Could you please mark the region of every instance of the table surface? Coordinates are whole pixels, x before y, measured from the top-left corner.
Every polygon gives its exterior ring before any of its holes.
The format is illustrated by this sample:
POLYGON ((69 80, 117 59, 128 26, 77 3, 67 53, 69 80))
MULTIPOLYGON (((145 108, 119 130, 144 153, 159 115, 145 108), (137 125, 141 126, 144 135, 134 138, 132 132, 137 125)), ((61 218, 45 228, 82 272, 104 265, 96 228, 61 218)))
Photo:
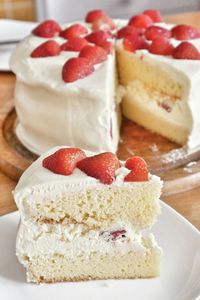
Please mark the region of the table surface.
MULTIPOLYGON (((162 199, 186 218, 194 225, 200 230, 200 187, 186 192, 164 197, 162 199)), ((12 191, 15 187, 16 183, 10 179, 0 172, 0 215, 2 215, 10 212, 16 210, 16 207, 13 200, 12 195, 12 191)), ((12 97, 13 93, 15 78, 13 74, 0 72, 0 98, 6 100, 11 97, 12 97)), ((195 12, 193 13, 187 13, 176 15, 170 16, 166 16, 165 19, 168 22, 181 24, 182 23, 186 24, 190 24, 200 28, 200 12, 195 12)))

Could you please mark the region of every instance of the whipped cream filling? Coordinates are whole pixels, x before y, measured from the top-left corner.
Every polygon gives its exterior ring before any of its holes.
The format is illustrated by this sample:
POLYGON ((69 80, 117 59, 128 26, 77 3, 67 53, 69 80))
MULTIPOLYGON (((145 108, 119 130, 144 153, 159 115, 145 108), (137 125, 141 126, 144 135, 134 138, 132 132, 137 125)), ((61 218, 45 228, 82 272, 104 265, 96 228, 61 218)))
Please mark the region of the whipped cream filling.
MULTIPOLYGON (((21 223, 17 237, 16 251, 18 256, 31 256, 43 254, 47 255, 55 253, 61 254, 72 257, 78 256, 83 254, 89 256, 91 252, 98 252, 104 254, 115 255, 120 253, 122 255, 132 251, 140 251, 145 253, 147 250, 143 244, 143 240, 141 232, 138 232, 129 224, 120 221, 107 230, 102 231, 100 230, 89 230, 85 225, 71 224, 63 225, 59 224, 55 225, 47 224, 40 224, 29 222, 25 222, 21 223)), ((152 234, 149 237, 153 242, 154 247, 156 247, 156 243, 152 234)))

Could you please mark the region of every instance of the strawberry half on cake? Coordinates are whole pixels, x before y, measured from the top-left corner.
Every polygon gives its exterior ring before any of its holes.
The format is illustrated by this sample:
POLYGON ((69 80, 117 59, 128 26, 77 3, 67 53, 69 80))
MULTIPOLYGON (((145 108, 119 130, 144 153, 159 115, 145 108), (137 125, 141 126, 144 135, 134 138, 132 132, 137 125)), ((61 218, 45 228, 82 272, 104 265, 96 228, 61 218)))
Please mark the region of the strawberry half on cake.
POLYGON ((150 228, 155 222, 160 209, 159 201, 162 185, 160 178, 149 173, 146 163, 141 157, 133 156, 125 162, 119 161, 116 155, 110 152, 94 153, 75 148, 63 147, 57 147, 44 154, 31 165, 23 174, 14 192, 14 197, 20 213, 21 219, 19 230, 17 237, 16 253, 20 262, 25 266, 27 273, 27 280, 35 283, 46 282, 72 281, 93 279, 146 278, 158 276, 160 271, 161 250, 157 245, 153 235, 141 232, 143 229, 150 228))

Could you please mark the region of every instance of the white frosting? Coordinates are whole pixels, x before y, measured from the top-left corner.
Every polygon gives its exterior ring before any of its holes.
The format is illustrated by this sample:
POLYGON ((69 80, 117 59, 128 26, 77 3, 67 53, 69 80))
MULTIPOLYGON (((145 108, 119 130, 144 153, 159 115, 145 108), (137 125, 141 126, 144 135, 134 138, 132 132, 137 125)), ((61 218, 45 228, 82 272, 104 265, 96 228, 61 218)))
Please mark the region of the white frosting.
MULTIPOLYGON (((78 56, 79 52, 74 52, 62 51, 59 56, 40 58, 31 58, 30 55, 35 48, 47 40, 33 35, 30 35, 21 42, 16 48, 12 55, 10 62, 11 68, 17 77, 15 93, 15 105, 19 120, 16 132, 19 138, 24 145, 33 152, 39 154, 56 145, 66 144, 96 151, 116 151, 119 137, 119 131, 118 118, 116 113, 115 94, 116 87, 115 68, 115 56, 114 52, 102 63, 95 66, 95 72, 84 78, 71 83, 65 83, 62 78, 62 68, 64 64, 69 58, 78 56), (112 138, 109 132, 112 125, 112 138)), ((61 44, 67 41, 60 37, 55 37, 50 40, 54 40, 61 44)), ((89 30, 89 26, 84 24, 89 30)))
MULTIPOLYGON (((90 255, 91 252, 97 252, 112 255, 120 254, 122 255, 131 251, 141 251, 145 253, 146 249, 142 244, 142 237, 141 232, 137 232, 128 224, 119 221, 113 227, 103 231, 95 230, 90 230, 86 232, 84 225, 71 224, 65 225, 60 225, 40 224, 29 222, 25 222, 21 223, 17 237, 16 251, 18 255, 26 255, 30 257, 36 255, 44 254, 46 255, 56 253, 67 256, 74 257, 81 255, 90 255), (109 232, 115 231, 117 230, 126 230, 125 237, 113 239, 109 232)), ((156 247, 155 240, 151 234, 151 238, 155 247, 156 247)))

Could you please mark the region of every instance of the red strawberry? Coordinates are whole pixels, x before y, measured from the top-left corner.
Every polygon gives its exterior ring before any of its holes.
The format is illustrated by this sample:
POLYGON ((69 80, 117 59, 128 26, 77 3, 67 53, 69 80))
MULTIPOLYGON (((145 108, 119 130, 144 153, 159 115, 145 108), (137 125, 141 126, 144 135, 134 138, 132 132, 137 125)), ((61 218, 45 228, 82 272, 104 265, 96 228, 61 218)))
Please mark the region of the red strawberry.
POLYGON ((141 15, 137 15, 132 17, 129 22, 128 25, 133 26, 140 29, 145 29, 152 25, 153 21, 152 20, 149 16, 143 14, 141 15))
POLYGON ((106 184, 110 184, 114 181, 115 177, 115 172, 120 166, 119 161, 115 154, 114 154, 110 152, 106 152, 94 156, 88 157, 79 162, 78 162, 77 166, 78 168, 89 176, 93 177, 100 180, 102 183, 106 184))
POLYGON ((147 49, 148 45, 145 40, 143 36, 137 35, 131 35, 133 36, 129 36, 125 38, 124 37, 123 43, 124 49, 128 51, 133 52, 140 49, 147 49))
POLYGON ((85 38, 88 42, 93 43, 97 45, 98 45, 103 42, 112 37, 112 33, 108 31, 100 30, 93 32, 86 36, 85 38))
POLYGON ((92 26, 92 30, 94 31, 102 29, 110 30, 114 30, 116 27, 115 23, 113 21, 109 16, 105 15, 102 16, 95 21, 93 22, 92 26))
POLYGON ((114 241, 118 239, 119 238, 125 237, 127 231, 122 229, 122 230, 111 231, 110 233, 111 235, 111 239, 114 241))
POLYGON ((75 57, 77 58, 72 58, 67 61, 64 65, 62 71, 62 77, 65 82, 70 83, 68 82, 73 82, 79 79, 81 79, 87 76, 93 72, 94 72, 94 68, 92 64, 90 63, 88 59, 81 57, 75 57))
POLYGON ((69 27, 65 29, 60 32, 60 36, 66 39, 71 39, 77 37, 81 37, 79 36, 84 35, 88 33, 88 32, 87 28, 82 25, 78 24, 74 24, 69 27))
POLYGON ((81 149, 77 148, 61 148, 53 154, 45 158, 42 162, 43 167, 48 169, 54 173, 64 175, 70 175, 73 171, 75 168, 77 163, 86 157, 86 154, 81 149))
POLYGON ((188 25, 178 25, 174 27, 171 30, 172 37, 173 37, 178 40, 187 40, 191 39, 200 38, 200 31, 198 29, 188 25))
POLYGON ((46 20, 40 24, 34 29, 32 30, 32 34, 36 35, 37 36, 47 38, 51 38, 55 36, 55 35, 60 33, 61 29, 61 28, 58 23, 53 20, 46 20))
POLYGON ((125 162, 125 167, 131 170, 131 172, 126 175, 124 179, 124 181, 130 182, 135 181, 148 181, 148 170, 147 165, 144 159, 138 156, 134 156, 130 158, 125 162))
POLYGON ((52 56, 56 56, 60 54, 60 46, 56 41, 50 40, 46 42, 45 42, 40 45, 35 49, 33 51, 31 54, 31 57, 34 58, 47 57, 52 56))
POLYGON ((78 38, 73 38, 69 40, 63 44, 61 46, 61 51, 76 51, 78 52, 82 50, 82 48, 88 44, 87 40, 83 38, 77 37, 78 38))
POLYGON ((88 23, 92 23, 96 21, 96 20, 105 15, 107 14, 102 10, 98 9, 99 10, 93 10, 88 12, 86 16, 85 21, 88 23))
POLYGON ((152 43, 148 48, 149 52, 158 55, 172 55, 173 53, 174 48, 172 44, 170 43, 169 39, 168 39, 164 37, 160 37, 152 41, 152 43))
POLYGON ((132 26, 128 25, 120 29, 117 33, 117 38, 119 39, 132 35, 138 35, 142 34, 142 31, 132 26))
POLYGON ((153 22, 163 22, 163 19, 159 11, 157 10, 145 10, 143 13, 151 18, 153 22))
POLYGON ((110 54, 112 52, 113 46, 111 42, 107 41, 104 41, 98 44, 98 45, 103 48, 106 52, 108 54, 110 54))
POLYGON ((174 50, 173 55, 174 58, 179 59, 185 59, 200 60, 200 54, 198 50, 195 46, 188 42, 183 42, 177 46, 174 50))
POLYGON ((102 62, 107 59, 107 54, 105 50, 102 48, 98 46, 96 46, 86 45, 81 51, 79 55, 79 57, 87 58, 90 62, 92 65, 97 64, 102 62))
POLYGON ((150 26, 150 27, 146 29, 145 34, 146 39, 151 40, 153 40, 157 38, 163 37, 170 38, 171 34, 172 33, 168 30, 164 28, 157 26, 150 26))

